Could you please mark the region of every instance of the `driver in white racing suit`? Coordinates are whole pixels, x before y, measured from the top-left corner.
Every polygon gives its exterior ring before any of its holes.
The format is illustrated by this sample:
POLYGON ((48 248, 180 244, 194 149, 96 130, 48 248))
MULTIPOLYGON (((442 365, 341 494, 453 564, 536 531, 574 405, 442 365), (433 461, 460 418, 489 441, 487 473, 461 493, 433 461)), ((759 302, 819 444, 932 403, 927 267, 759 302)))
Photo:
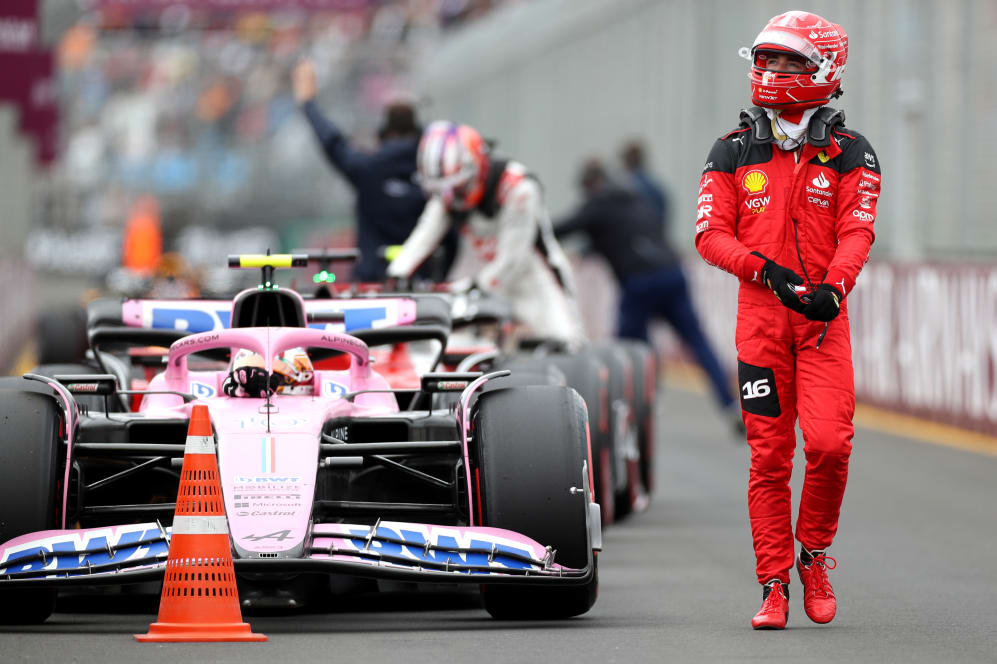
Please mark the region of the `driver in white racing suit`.
POLYGON ((531 334, 546 339, 558 340, 576 348, 584 341, 584 332, 574 298, 574 287, 569 264, 554 236, 544 203, 540 184, 520 163, 492 158, 488 145, 474 128, 439 120, 427 127, 419 144, 417 166, 420 183, 430 198, 415 228, 387 269, 388 277, 409 278, 436 248, 452 225, 457 224, 484 264, 472 281, 477 288, 509 299, 515 317, 530 328, 531 334))

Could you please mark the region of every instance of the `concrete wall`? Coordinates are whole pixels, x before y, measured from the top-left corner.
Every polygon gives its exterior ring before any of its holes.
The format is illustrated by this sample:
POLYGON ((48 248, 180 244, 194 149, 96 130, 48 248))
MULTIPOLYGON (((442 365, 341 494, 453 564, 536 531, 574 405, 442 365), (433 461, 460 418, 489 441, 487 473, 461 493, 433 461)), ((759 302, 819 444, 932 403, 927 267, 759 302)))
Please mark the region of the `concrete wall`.
MULTIPOLYGON (((654 169, 667 182, 673 195, 672 238, 682 251, 691 252, 699 171, 714 138, 736 125, 739 108, 748 105, 747 62, 736 55, 739 46, 749 46, 768 18, 787 9, 784 2, 717 0, 542 0, 512 5, 454 35, 418 67, 422 90, 433 100, 429 114, 474 124, 542 176, 553 212, 562 211, 575 200, 574 179, 579 160, 593 153, 614 159, 621 140, 634 136, 648 140, 654 169)), ((842 25, 850 36, 850 53, 843 85, 846 94, 834 104, 847 110, 848 125, 865 134, 877 150, 885 177, 873 255, 912 259, 925 257, 994 259, 997 255, 997 226, 991 192, 997 177, 993 135, 997 106, 997 3, 991 0, 810 0, 808 8, 842 25)))

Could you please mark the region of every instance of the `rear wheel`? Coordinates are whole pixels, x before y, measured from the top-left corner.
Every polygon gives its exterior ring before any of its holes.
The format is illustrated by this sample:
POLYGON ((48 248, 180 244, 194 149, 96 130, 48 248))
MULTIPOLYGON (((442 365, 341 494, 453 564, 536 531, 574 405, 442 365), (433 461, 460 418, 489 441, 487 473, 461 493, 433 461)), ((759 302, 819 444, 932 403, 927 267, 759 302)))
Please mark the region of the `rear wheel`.
MULTIPOLYGON (((483 525, 521 533, 556 551, 555 563, 578 569, 584 568, 593 555, 587 525, 587 497, 570 489, 584 487, 583 464, 588 458, 585 411, 581 397, 573 389, 553 386, 529 386, 496 391, 482 395, 477 404, 472 421, 483 525)), ((494 617, 505 619, 544 619, 565 618, 585 613, 595 602, 599 579, 594 569, 591 579, 583 585, 551 587, 484 584, 482 592, 485 609, 494 617)))
MULTIPOLYGON (((45 385, 20 378, 1 378, 0 383, 0 501, 0 542, 6 542, 21 535, 57 527, 58 510, 62 508, 59 489, 60 411, 45 385)), ((27 624, 44 622, 53 611, 56 595, 55 590, 39 589, 2 589, 0 593, 0 624, 27 624)))
POLYGON ((634 412, 640 456, 640 469, 642 482, 648 493, 653 490, 654 478, 655 412, 657 377, 657 357, 652 347, 643 341, 622 339, 617 342, 629 354, 633 365, 634 412))
POLYGON ((609 406, 609 370, 598 357, 588 354, 571 355, 557 354, 543 358, 563 372, 567 386, 575 389, 586 403, 587 409, 592 461, 593 487, 596 499, 601 504, 603 524, 608 525, 613 521, 615 498, 612 479, 612 443, 609 406))
POLYGON ((86 315, 81 307, 44 312, 39 315, 37 325, 37 349, 38 361, 43 364, 82 362, 88 347, 86 321, 86 315))
POLYGON ((593 346, 589 352, 604 362, 609 372, 609 399, 612 475, 615 498, 614 513, 616 519, 621 519, 642 506, 647 501, 640 475, 640 451, 637 444, 637 434, 634 417, 635 411, 633 388, 633 364, 625 349, 614 343, 608 342, 593 346))

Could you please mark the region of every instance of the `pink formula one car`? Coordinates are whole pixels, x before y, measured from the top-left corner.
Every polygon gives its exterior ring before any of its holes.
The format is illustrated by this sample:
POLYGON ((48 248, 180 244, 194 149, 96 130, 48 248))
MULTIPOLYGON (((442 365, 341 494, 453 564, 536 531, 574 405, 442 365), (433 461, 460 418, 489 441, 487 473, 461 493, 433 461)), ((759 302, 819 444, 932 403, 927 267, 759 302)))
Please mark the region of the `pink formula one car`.
MULTIPOLYGON (((592 495, 586 405, 573 389, 554 386, 502 387, 501 374, 424 373, 418 388, 394 388, 372 363, 368 344, 391 338, 392 327, 346 333, 311 328, 299 294, 263 284, 232 300, 231 326, 179 336, 160 360, 162 368, 136 396, 115 372, 52 376, 32 374, 0 381, 0 621, 41 622, 50 614, 61 587, 143 583, 163 577, 188 420, 194 403, 209 406, 235 563, 244 606, 296 606, 329 575, 481 585, 485 608, 495 617, 565 618, 586 612, 595 602, 598 581, 595 552, 601 548, 600 513, 592 495), (304 349, 316 367, 291 390, 251 395, 229 388, 234 357, 259 357, 259 369, 272 377, 280 357, 304 349), (456 407, 433 408, 441 391, 460 393, 456 407), (318 368, 333 357, 342 357, 339 369, 318 368)), ((266 274, 293 261, 286 255, 255 258, 266 274)), ((120 328, 116 341, 135 333, 138 345, 148 345, 156 334, 144 329, 120 328)))

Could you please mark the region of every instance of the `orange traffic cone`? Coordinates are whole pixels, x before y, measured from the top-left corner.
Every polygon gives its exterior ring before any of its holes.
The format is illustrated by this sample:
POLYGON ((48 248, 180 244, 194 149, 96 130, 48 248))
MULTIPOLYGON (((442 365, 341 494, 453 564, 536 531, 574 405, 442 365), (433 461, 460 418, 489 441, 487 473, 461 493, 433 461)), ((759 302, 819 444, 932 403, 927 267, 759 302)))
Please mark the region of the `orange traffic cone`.
POLYGON ((249 625, 242 620, 237 591, 226 517, 223 503, 213 436, 207 406, 194 405, 187 438, 159 613, 157 622, 152 623, 147 634, 133 635, 138 641, 169 642, 267 641, 266 635, 252 633, 249 625))

